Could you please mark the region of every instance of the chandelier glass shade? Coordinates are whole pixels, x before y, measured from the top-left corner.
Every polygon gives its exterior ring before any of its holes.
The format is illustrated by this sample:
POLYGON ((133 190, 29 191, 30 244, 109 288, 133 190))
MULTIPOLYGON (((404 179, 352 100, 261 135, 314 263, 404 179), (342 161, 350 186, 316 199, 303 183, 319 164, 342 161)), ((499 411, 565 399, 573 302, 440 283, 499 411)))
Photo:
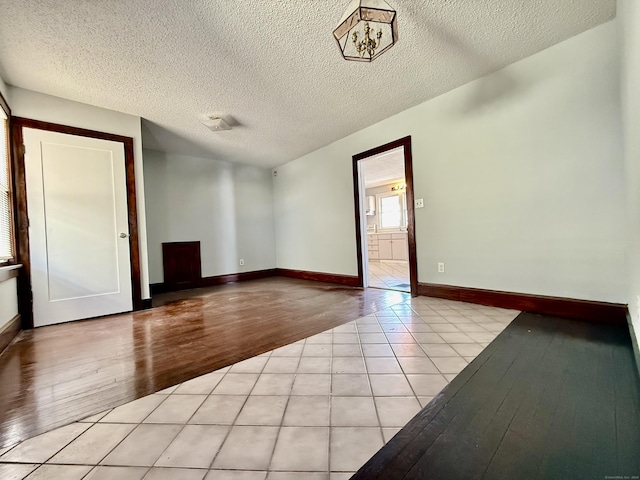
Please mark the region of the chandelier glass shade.
POLYGON ((397 14, 385 0, 353 0, 334 31, 334 37, 338 44, 343 57, 347 60, 369 62, 374 60, 394 45, 398 41, 397 14))

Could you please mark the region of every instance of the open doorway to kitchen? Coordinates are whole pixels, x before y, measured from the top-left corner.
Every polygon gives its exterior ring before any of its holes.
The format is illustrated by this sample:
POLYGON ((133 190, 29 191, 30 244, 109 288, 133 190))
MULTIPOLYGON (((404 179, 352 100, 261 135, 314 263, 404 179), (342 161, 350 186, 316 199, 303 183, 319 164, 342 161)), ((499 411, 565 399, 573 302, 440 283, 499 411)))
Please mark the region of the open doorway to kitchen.
POLYGON ((411 141, 410 136, 396 141, 354 156, 353 161, 356 219, 356 232, 358 248, 358 265, 360 281, 364 287, 379 288, 409 292, 417 296, 417 262, 416 258, 411 141))

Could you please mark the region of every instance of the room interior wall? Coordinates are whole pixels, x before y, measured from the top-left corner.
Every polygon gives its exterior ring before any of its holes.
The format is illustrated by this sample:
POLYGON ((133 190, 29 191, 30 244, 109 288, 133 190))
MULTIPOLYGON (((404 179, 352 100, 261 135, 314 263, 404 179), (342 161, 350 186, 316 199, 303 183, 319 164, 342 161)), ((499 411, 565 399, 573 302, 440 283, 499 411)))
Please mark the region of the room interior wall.
POLYGON ((149 273, 147 253, 147 237, 144 190, 144 174, 143 170, 141 121, 140 117, 130 115, 23 89, 14 87, 9 87, 12 115, 43 121, 131 137, 134 141, 134 156, 135 164, 139 245, 140 255, 141 281, 142 299, 150 298, 149 281, 149 273))
POLYGON ((621 54, 621 96, 624 145, 625 171, 627 199, 627 218, 629 281, 629 310, 631 321, 631 325, 636 337, 636 353, 640 339, 640 93, 638 89, 640 82, 640 3, 635 0, 620 0, 617 5, 617 18, 620 36, 621 54))
POLYGON ((424 199, 425 207, 415 211, 419 282, 623 303, 627 302, 625 258, 624 189, 616 28, 613 20, 489 75, 401 113, 275 169, 274 186, 277 257, 277 267, 357 276, 355 231, 351 156, 411 134, 412 141, 415 199, 424 199), (437 262, 446 262, 446 274, 437 273, 437 262))
MULTIPOLYGON (((18 313, 17 290, 16 278, 13 278, 0 283, 0 332, 18 313)), ((0 77, 0 92, 12 107, 9 97, 8 88, 1 76, 0 77)))
POLYGON ((8 96, 8 88, 1 75, 0 77, 0 93, 4 96, 7 101, 9 101, 8 96))
POLYGON ((162 242, 201 241, 202 276, 207 277, 275 268, 275 238, 273 220, 273 204, 271 171, 267 169, 228 163, 209 159, 145 150, 144 159, 149 247, 150 273, 152 283, 163 283, 162 242), (245 266, 238 265, 241 258, 245 260, 245 266))

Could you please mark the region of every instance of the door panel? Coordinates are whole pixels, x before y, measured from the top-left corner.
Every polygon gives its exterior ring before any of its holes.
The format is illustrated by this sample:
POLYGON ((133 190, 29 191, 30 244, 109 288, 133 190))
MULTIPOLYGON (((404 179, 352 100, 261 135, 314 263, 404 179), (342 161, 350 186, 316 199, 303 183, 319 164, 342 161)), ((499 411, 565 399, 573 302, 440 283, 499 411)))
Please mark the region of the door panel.
POLYGON ((170 290, 195 287, 201 283, 201 256, 200 241, 194 242, 168 242, 162 244, 164 283, 170 290))
POLYGON ((392 239, 392 256, 393 260, 408 260, 408 245, 406 237, 405 239, 392 239))
POLYGON ((23 132, 25 147, 25 168, 27 188, 34 310, 34 326, 40 326, 128 311, 132 310, 128 220, 124 149, 122 143, 25 128, 23 132))
POLYGON ((383 260, 384 259, 392 259, 392 241, 389 239, 383 239, 379 238, 379 259, 383 260))

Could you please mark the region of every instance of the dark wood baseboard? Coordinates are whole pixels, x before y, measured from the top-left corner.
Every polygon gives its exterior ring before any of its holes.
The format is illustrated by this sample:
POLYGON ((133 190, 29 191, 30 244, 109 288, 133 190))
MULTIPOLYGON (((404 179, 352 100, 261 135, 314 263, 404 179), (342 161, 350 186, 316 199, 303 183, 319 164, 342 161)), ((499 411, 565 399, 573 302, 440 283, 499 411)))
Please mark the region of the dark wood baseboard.
POLYGON ((256 271, 246 272, 210 277, 203 278, 201 284, 202 287, 207 287, 230 283, 236 282, 253 280, 275 276, 276 268, 256 271))
POLYGON ((446 299, 543 314, 583 320, 616 324, 627 324, 627 306, 628 305, 566 298, 498 291, 446 285, 419 283, 418 288, 419 295, 446 299))
POLYGON ((337 284, 354 287, 361 287, 362 285, 358 276, 353 276, 347 275, 316 272, 297 270, 276 268, 276 275, 286 277, 320 282, 337 284))
POLYGON ((152 299, 150 298, 146 299, 143 299, 142 302, 142 310, 144 310, 152 308, 152 299))
POLYGON ((183 286, 173 287, 164 283, 159 283, 151 284, 150 287, 152 295, 187 289, 200 288, 213 286, 241 281, 245 281, 276 276, 276 268, 256 271, 246 272, 201 278, 198 282, 194 282, 187 287, 183 286))
POLYGON ((19 333, 21 329, 21 317, 19 313, 8 322, 0 331, 0 355, 3 351, 19 333))
POLYGON ((156 283, 150 285, 152 295, 188 289, 208 287, 236 282, 252 280, 276 276, 280 276, 299 279, 357 287, 361 286, 358 276, 354 276, 297 270, 276 268, 270 269, 217 276, 205 277, 187 287, 183 286, 177 287, 173 287, 164 283, 156 283))

